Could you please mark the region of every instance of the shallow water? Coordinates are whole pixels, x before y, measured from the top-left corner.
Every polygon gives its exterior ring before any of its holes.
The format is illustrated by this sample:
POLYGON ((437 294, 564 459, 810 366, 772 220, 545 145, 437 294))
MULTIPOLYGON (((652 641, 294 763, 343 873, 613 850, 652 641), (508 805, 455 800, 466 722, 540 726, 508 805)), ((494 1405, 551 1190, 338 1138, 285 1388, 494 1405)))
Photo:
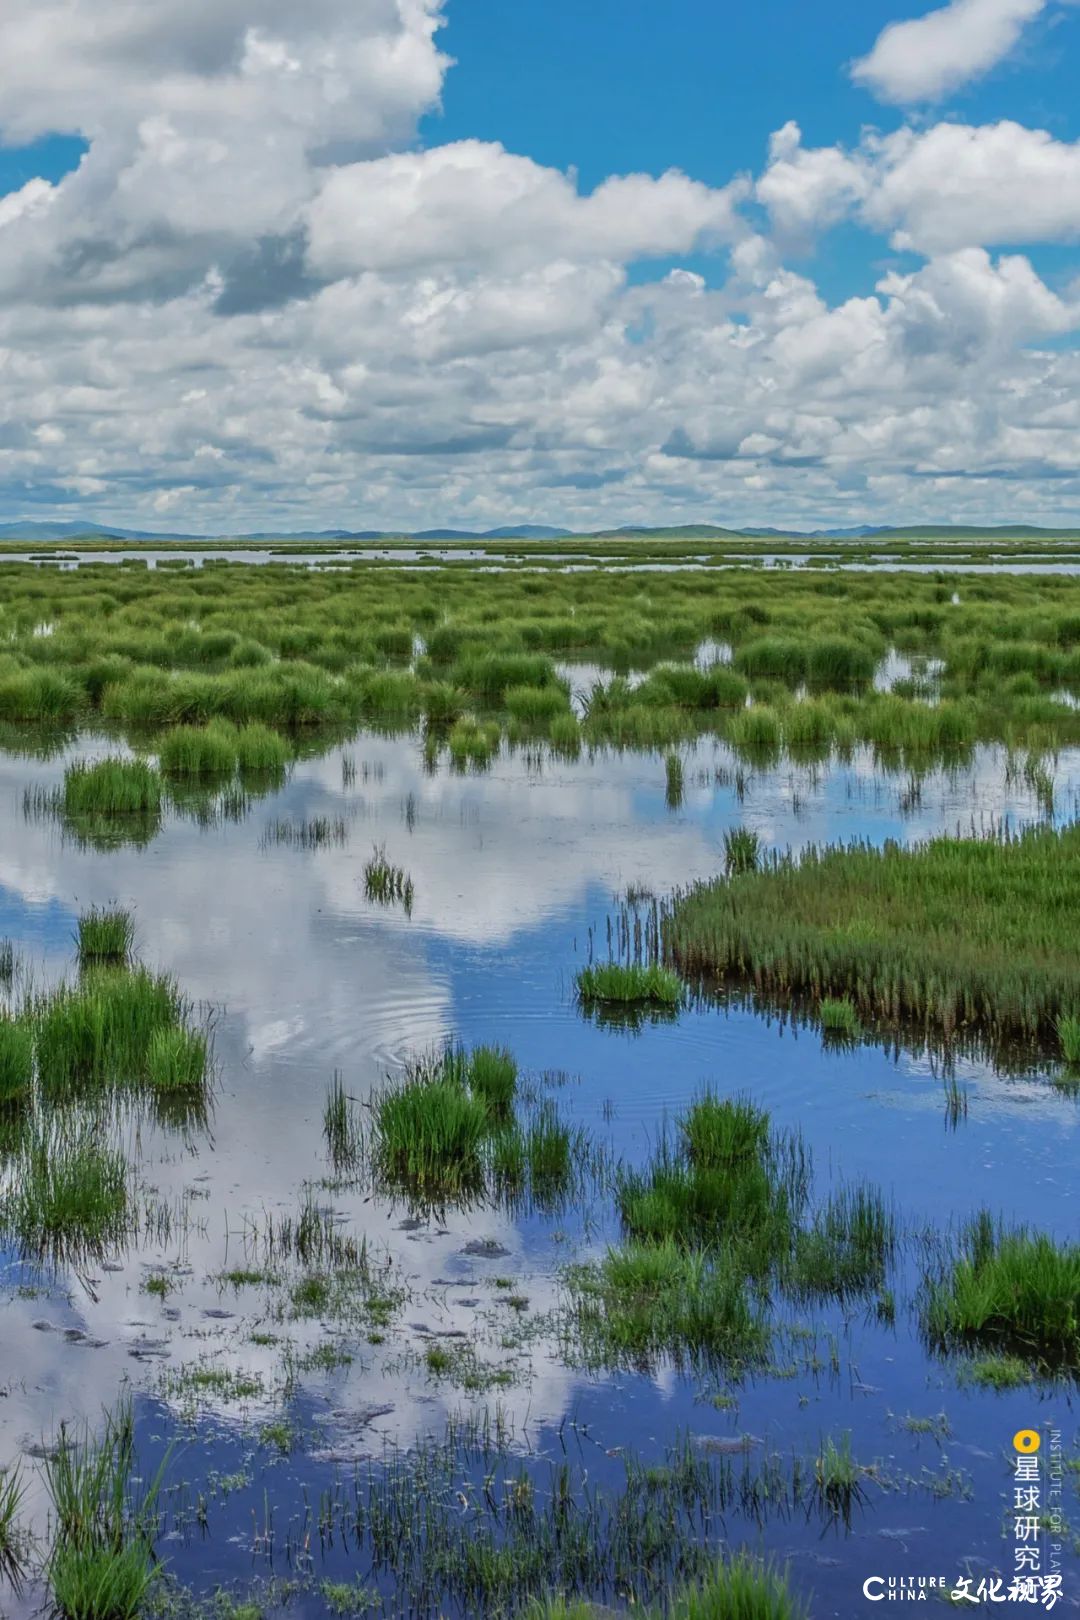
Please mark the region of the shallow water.
MULTIPOLYGON (((725 746, 707 738, 685 752, 685 799, 668 808, 662 756, 604 753, 569 764, 504 753, 486 774, 426 773, 417 739, 366 736, 295 766, 286 787, 254 804, 245 820, 202 826, 173 812, 147 848, 88 852, 22 810, 24 789, 57 785, 70 758, 116 748, 93 736, 48 762, 0 754, 0 935, 12 938, 40 984, 70 972, 78 911, 114 900, 135 910, 141 959, 176 976, 188 997, 214 1013, 218 1084, 208 1128, 183 1135, 132 1125, 129 1145, 175 1222, 171 1236, 50 1282, 6 1256, 0 1338, 0 1465, 25 1453, 31 1511, 42 1511, 33 1451, 66 1420, 97 1417, 128 1380, 136 1393, 140 1443, 148 1459, 179 1433, 169 1476, 209 1499, 205 1533, 187 1517, 163 1546, 173 1574, 203 1591, 273 1573, 392 1584, 341 1543, 304 1545, 304 1506, 386 1446, 441 1433, 448 1414, 497 1408, 538 1481, 565 1452, 590 1486, 619 1480, 624 1448, 654 1460, 682 1434, 701 1446, 751 1436, 747 1459, 814 1457, 823 1437, 850 1433, 856 1459, 877 1468, 849 1528, 798 1508, 758 1526, 736 1511, 705 1533, 788 1558, 815 1617, 861 1614, 866 1576, 1012 1573, 1012 1544, 1000 1531, 1012 1484, 1007 1458, 1017 1428, 1056 1424, 1067 1457, 1080 1451, 1072 1397, 1060 1389, 994 1395, 958 1386, 954 1369, 927 1356, 909 1310, 918 1257, 910 1245, 898 1267, 896 1325, 831 1305, 802 1313, 815 1335, 792 1360, 734 1390, 735 1406, 713 1405, 716 1384, 700 1374, 592 1375, 568 1365, 543 1317, 562 1303, 561 1269, 600 1251, 615 1234, 610 1193, 553 1216, 492 1208, 410 1226, 404 1207, 339 1186, 317 1194, 409 1290, 384 1345, 332 1329, 351 1363, 282 1375, 282 1338, 293 1338, 296 1357, 328 1340, 320 1323, 276 1323, 260 1289, 235 1291, 214 1280, 224 1269, 260 1263, 256 1230, 299 1207, 304 1184, 328 1177, 321 1109, 334 1071, 359 1100, 413 1055, 451 1038, 508 1045, 541 1092, 628 1162, 642 1162, 663 1126, 703 1085, 753 1095, 813 1149, 819 1188, 867 1177, 891 1194, 909 1229, 942 1229, 981 1206, 1070 1237, 1080 1224, 1080 1113, 1043 1073, 1012 1080, 973 1060, 958 1064, 969 1114, 949 1129, 941 1076, 930 1056, 825 1048, 816 1033, 742 1010, 700 1007, 635 1033, 599 1027, 576 1009, 571 980, 628 885, 662 894, 718 870, 726 828, 746 824, 771 848, 856 837, 903 840, 1039 815, 1030 787, 1007 780, 1004 750, 980 748, 970 769, 931 773, 916 804, 861 751, 849 766, 776 769, 742 778, 725 746), (431 1376, 419 1358, 434 1336, 459 1334, 511 1378, 482 1394, 431 1376), (366 900, 361 870, 376 843, 414 878, 412 916, 366 900), (347 834, 335 847, 296 850, 267 836, 273 822, 342 817, 347 834), (496 1277, 512 1278, 531 1326, 509 1350, 496 1277), (243 1375, 244 1387, 192 1390, 184 1370, 199 1364, 243 1375), (259 1434, 284 1414, 301 1438, 280 1458, 259 1434), (909 1432, 902 1420, 946 1414, 949 1437, 909 1432), (174 1288, 160 1300, 139 1285, 165 1268, 174 1288), (462 1253, 476 1237, 499 1244, 494 1259, 462 1253)), ((1057 815, 1075 816, 1080 792, 1080 750, 1057 762, 1057 815)), ((1076 1557, 1065 1549, 1066 1607, 1080 1604, 1076 1557)), ((39 1594, 0 1597, 8 1613, 30 1612, 39 1594)), ((1080 1498, 1068 1484, 1067 1517, 1080 1521, 1080 1498)), ((326 1611, 312 1592, 300 1612, 326 1611)))

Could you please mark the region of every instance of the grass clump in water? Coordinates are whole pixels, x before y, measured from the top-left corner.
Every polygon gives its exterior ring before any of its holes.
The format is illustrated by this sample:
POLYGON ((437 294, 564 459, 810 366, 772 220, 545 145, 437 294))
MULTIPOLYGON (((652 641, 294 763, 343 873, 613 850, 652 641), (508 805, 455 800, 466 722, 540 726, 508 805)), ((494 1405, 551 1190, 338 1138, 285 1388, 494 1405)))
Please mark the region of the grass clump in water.
POLYGON ((156 1029, 151 1036, 146 1055, 146 1079, 151 1088, 158 1094, 193 1094, 201 1092, 206 1085, 209 1060, 207 1035, 202 1031, 190 1029, 183 1025, 174 1025, 156 1029))
POLYGON ((931 1343, 945 1350, 983 1344, 1022 1358, 1042 1369, 1064 1369, 1080 1374, 1080 1243, 1057 1244, 1048 1236, 1022 1228, 1010 1231, 997 1227, 985 1210, 963 1232, 959 1252, 943 1276, 929 1283, 924 1310, 924 1325, 931 1343))
POLYGON ((122 1153, 102 1145, 90 1127, 55 1115, 48 1118, 35 1117, 21 1135, 9 1165, 7 1185, 0 1198, 0 1228, 15 1238, 23 1252, 44 1258, 87 1252, 97 1253, 122 1239, 128 1222, 128 1167, 122 1153))
POLYGON ((120 908, 93 908, 79 916, 77 928, 77 942, 80 967, 123 965, 129 960, 134 942, 134 922, 130 913, 120 908))
POLYGON ((621 964, 613 963, 590 965, 579 971, 576 978, 577 995, 583 1003, 607 1003, 623 1005, 646 1004, 673 1007, 681 1005, 683 997, 683 985, 677 974, 658 965, 621 964))
POLYGON ((819 1005, 819 1017, 823 1031, 829 1036, 843 1040, 852 1041, 857 1039, 861 1031, 858 1013, 854 1005, 848 998, 824 997, 819 1005))
POLYGON ((62 985, 33 1006, 39 1079, 46 1094, 72 1094, 87 1088, 138 1082, 146 1077, 147 1057, 153 1037, 162 1030, 172 1028, 181 1021, 182 1004, 174 982, 140 967, 132 971, 99 968, 85 974, 77 986, 62 985))
POLYGON ((145 761, 111 758, 94 763, 76 762, 65 771, 60 807, 64 816, 72 820, 99 815, 112 817, 154 815, 160 811, 162 794, 159 774, 145 761))
POLYGON ((571 1269, 569 1276, 575 1307, 575 1327, 586 1364, 647 1366, 660 1354, 677 1361, 715 1360, 740 1368, 763 1358, 769 1343, 768 1326, 750 1291, 746 1277, 727 1251, 709 1252, 688 1248, 669 1237, 660 1242, 630 1242, 610 1250, 598 1264, 571 1269))
POLYGON ((1058 1020, 1080 1005, 1080 962, 1074 946, 1075 918, 1080 908, 1080 829, 1080 823, 1058 832, 1045 827, 983 839, 939 838, 913 848, 860 844, 807 849, 798 860, 780 856, 759 871, 699 885, 677 897, 662 925, 662 952, 671 966, 690 979, 732 979, 767 997, 847 1000, 862 1019, 919 1026, 937 1040, 973 1034, 993 1041, 1056 1038, 1058 1020))
POLYGON ((490 1115, 495 1118, 507 1118, 511 1113, 517 1086, 518 1070, 516 1060, 506 1048, 478 1047, 468 1057, 466 1075, 467 1083, 473 1094, 483 1102, 490 1115))
POLYGON ((485 1103, 454 1079, 445 1077, 441 1063, 433 1066, 417 1065, 401 1084, 389 1088, 376 1099, 373 1115, 372 1146, 376 1173, 384 1182, 410 1189, 423 1197, 454 1198, 481 1191, 484 1181, 483 1147, 490 1130, 490 1117, 485 1103))
POLYGON ((1066 1064, 1072 1069, 1080 1068, 1080 1015, 1071 1014, 1061 1016, 1057 1021, 1056 1027, 1061 1053, 1066 1064))
POLYGON ((751 829, 740 827, 726 831, 724 835, 724 864, 726 876, 730 876, 757 871, 761 855, 760 836, 751 829))
POLYGON ((137 1490, 133 1416, 130 1405, 124 1405, 116 1415, 106 1415, 104 1433, 96 1438, 87 1430, 74 1441, 62 1429, 58 1448, 45 1460, 45 1477, 57 1530, 45 1571, 57 1611, 69 1620, 135 1620, 164 1572, 153 1551, 157 1535, 157 1500, 165 1464, 150 1483, 137 1490))
POLYGON ((217 722, 204 726, 179 725, 167 733, 160 744, 159 759, 161 771, 169 777, 183 779, 220 780, 232 776, 237 764, 236 728, 217 722))
POLYGON ((400 903, 407 914, 411 913, 414 897, 413 881, 405 869, 394 865, 386 857, 385 846, 377 846, 364 868, 365 893, 369 899, 384 905, 400 903))
POLYGON ((0 1113, 16 1110, 30 1098, 33 1080, 33 1029, 27 1020, 0 1014, 0 1113))

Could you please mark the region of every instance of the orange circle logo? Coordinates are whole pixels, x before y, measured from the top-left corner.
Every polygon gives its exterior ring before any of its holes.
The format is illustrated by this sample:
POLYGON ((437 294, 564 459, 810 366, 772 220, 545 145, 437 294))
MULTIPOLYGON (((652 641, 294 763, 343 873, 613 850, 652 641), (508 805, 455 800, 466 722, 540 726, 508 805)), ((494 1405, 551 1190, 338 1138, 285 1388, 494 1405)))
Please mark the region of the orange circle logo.
POLYGON ((1038 1451, 1041 1445, 1041 1438, 1038 1432, 1030 1429, 1025 1429, 1017 1432, 1014 1436, 1013 1441, 1014 1449, 1019 1453, 1031 1455, 1038 1451))

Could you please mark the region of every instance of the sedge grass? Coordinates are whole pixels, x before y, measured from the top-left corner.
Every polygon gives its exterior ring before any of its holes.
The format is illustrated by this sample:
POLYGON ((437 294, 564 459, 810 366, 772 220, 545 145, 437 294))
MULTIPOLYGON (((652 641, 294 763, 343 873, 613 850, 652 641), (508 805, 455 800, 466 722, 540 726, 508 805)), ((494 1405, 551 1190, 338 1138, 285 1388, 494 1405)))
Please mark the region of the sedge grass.
POLYGON ((401 904, 407 914, 411 914, 414 898, 413 880, 403 868, 396 866, 387 859, 384 846, 377 846, 364 867, 364 881, 367 898, 383 905, 401 904))
POLYGON ((981 839, 940 838, 914 848, 860 844, 807 849, 798 860, 778 856, 763 870, 697 886, 678 897, 660 927, 665 958, 687 979, 736 979, 762 995, 848 1001, 860 1018, 898 1024, 911 1021, 941 1039, 970 1031, 995 1039, 1055 1039, 1058 1019, 1073 1016, 1080 1003, 1080 966, 1072 939, 1080 899, 1080 824, 1058 832, 1045 828, 981 839))
POLYGON ((111 758, 94 763, 76 762, 65 771, 60 807, 64 816, 73 820, 85 817, 153 816, 160 811, 162 794, 160 780, 155 770, 144 761, 118 758, 111 758))
POLYGON ((149 1483, 137 1484, 133 1416, 129 1403, 105 1417, 104 1432, 97 1437, 87 1428, 77 1437, 62 1429, 58 1446, 46 1455, 44 1474, 57 1530, 44 1570, 57 1611, 72 1620, 136 1620, 164 1571, 153 1550, 157 1535, 157 1501, 167 1460, 149 1483))
POLYGON ((20 1135, 7 1169, 6 1184, 0 1194, 0 1229, 14 1239, 24 1253, 46 1259, 100 1252, 122 1240, 129 1222, 129 1170, 122 1153, 102 1143, 90 1125, 58 1115, 32 1117, 20 1135))
POLYGON ((17 1589, 21 1581, 27 1550, 27 1537, 21 1526, 19 1517, 26 1491, 26 1486, 19 1467, 14 1466, 0 1470, 0 1576, 17 1589))
POLYGON ((205 1032, 188 1028, 182 1025, 170 1025, 153 1030, 146 1052, 146 1082, 157 1095, 200 1094, 206 1086, 209 1062, 208 1040, 205 1032))
POLYGON ((162 773, 170 778, 205 780, 224 780, 232 775, 237 764, 236 728, 216 722, 204 726, 180 725, 168 732, 162 740, 159 749, 159 763, 162 773))
POLYGON ((1050 1368, 1065 1368, 1080 1375, 1080 1243, 1056 1243, 1050 1236, 1020 1228, 1011 1231, 997 1226, 985 1211, 964 1229, 957 1252, 944 1276, 929 1283, 923 1314, 924 1327, 932 1343, 947 1349, 980 1346, 996 1348, 1050 1368))
POLYGON ((130 971, 98 968, 84 974, 77 985, 63 984, 31 1005, 39 1080, 44 1093, 54 1096, 69 1095, 105 1086, 137 1083, 145 1079, 151 1043, 160 1032, 174 1028, 182 1021, 183 1005, 174 981, 139 967, 130 971))
POLYGON ((0 1013, 0 1112, 8 1112, 19 1107, 29 1099, 33 1082, 33 1030, 27 1019, 0 1013))
POLYGON ((672 1008, 679 1007, 683 998, 683 984, 676 973, 656 965, 611 963, 589 965, 578 972, 575 983, 578 997, 582 1003, 603 1003, 619 1005, 655 1005, 672 1008))
POLYGON ((128 962, 134 943, 134 921, 129 912, 117 907, 105 908, 92 908, 79 916, 77 927, 77 947, 80 967, 119 966, 128 962))
POLYGON ((377 1175, 383 1183, 415 1192, 418 1196, 450 1200, 479 1192, 484 1184, 483 1148, 490 1131, 490 1117, 484 1102, 437 1069, 415 1071, 399 1084, 388 1087, 374 1102, 372 1130, 372 1153, 377 1175))

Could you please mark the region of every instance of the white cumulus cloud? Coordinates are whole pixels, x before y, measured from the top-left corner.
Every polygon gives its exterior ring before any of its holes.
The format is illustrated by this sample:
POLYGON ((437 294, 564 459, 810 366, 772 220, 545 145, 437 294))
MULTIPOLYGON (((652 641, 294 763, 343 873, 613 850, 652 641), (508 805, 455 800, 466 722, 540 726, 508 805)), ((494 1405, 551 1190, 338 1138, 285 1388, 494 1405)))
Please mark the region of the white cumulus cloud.
POLYGON ((1014 49, 1026 25, 1044 10, 1048 0, 953 0, 947 5, 918 18, 891 23, 882 31, 869 54, 852 65, 852 77, 885 102, 905 104, 934 100, 990 71, 1014 49))

